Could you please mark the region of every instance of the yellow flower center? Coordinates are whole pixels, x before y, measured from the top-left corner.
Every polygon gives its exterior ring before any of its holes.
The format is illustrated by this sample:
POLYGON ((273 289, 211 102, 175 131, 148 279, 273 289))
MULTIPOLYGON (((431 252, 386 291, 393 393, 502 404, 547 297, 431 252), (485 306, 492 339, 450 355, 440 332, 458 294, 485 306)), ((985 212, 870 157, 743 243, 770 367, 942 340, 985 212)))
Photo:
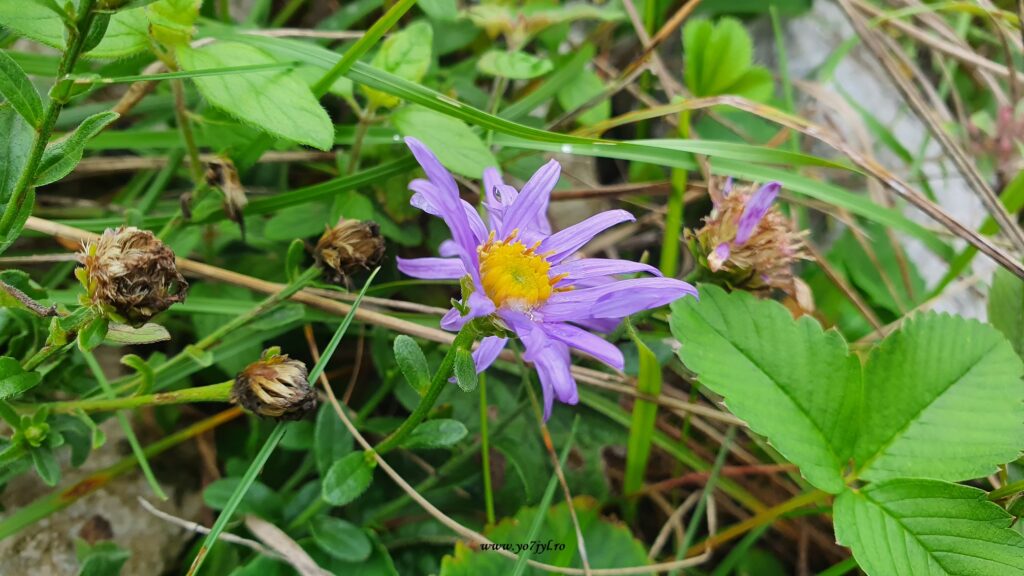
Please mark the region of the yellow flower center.
POLYGON ((513 231, 504 241, 496 241, 493 232, 487 242, 478 248, 480 265, 481 281, 484 291, 497 307, 501 307, 507 304, 515 307, 532 308, 542 304, 555 292, 570 289, 553 287, 567 275, 549 276, 551 265, 542 254, 537 253, 540 241, 529 247, 516 240, 517 231, 513 231))

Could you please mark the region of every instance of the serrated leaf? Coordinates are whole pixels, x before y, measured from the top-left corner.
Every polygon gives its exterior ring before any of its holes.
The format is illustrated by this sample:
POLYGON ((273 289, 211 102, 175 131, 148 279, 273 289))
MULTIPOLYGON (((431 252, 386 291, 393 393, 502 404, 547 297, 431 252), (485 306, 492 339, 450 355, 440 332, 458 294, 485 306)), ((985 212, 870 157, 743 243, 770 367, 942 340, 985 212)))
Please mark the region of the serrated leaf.
POLYGON ((0 50, 0 96, 6 99, 15 110, 32 126, 38 126, 43 116, 42 103, 38 93, 33 86, 25 73, 17 63, 4 51, 0 50))
POLYGON ((320 549, 336 559, 352 562, 359 562, 367 559, 372 551, 371 543, 365 532, 357 526, 339 518, 328 516, 318 516, 313 519, 310 526, 314 540, 320 549))
POLYGON ((993 328, 979 322, 958 317, 929 313, 910 318, 899 331, 889 336, 873 351, 866 364, 864 376, 864 407, 859 427, 860 431, 854 455, 859 478, 876 481, 900 477, 916 477, 955 481, 980 477, 994 472, 997 465, 1016 459, 1024 442, 1024 386, 1021 382, 1024 366, 1005 338, 993 328))
POLYGON ((6 1, 0 3, 0 27, 9 29, 15 33, 55 48, 63 48, 65 27, 59 15, 43 5, 33 2, 20 2, 6 1))
POLYGON ((836 494, 844 489, 842 471, 852 453, 856 431, 856 419, 860 403, 861 372, 858 359, 848 354, 845 341, 834 331, 825 332, 816 321, 807 316, 795 321, 786 308, 774 301, 759 300, 747 292, 727 293, 717 286, 701 285, 699 299, 682 299, 672 305, 671 330, 681 344, 678 354, 688 368, 696 372, 701 383, 725 398, 725 404, 754 431, 765 436, 789 460, 798 465, 807 480, 823 490, 836 494))
POLYGON ((0 356, 0 400, 17 397, 37 385, 41 379, 41 375, 37 372, 29 372, 24 370, 21 365, 16 359, 5 356, 0 356))
POLYGON ((536 78, 550 72, 554 66, 549 60, 540 58, 524 52, 509 52, 502 50, 490 50, 482 55, 477 62, 477 69, 486 75, 520 80, 536 78))
POLYGON ((453 368, 455 380, 460 388, 465 392, 471 392, 475 390, 478 384, 478 375, 471 351, 467 349, 460 349, 456 351, 453 368))
MULTIPOLYGON (((279 137, 327 151, 332 147, 334 134, 332 122, 307 85, 292 71, 260 71, 228 75, 196 77, 192 79, 201 93, 209 102, 245 123, 279 137)), ((259 49, 237 42, 218 42, 198 49, 182 46, 177 49, 178 62, 185 71, 274 63, 278 61, 259 49)))
POLYGON ((159 43, 177 48, 187 46, 194 33, 194 24, 198 16, 202 0, 163 0, 145 7, 150 33, 159 43))
POLYGON ((752 66, 753 50, 752 39, 740 21, 733 18, 723 18, 714 23, 707 20, 690 20, 683 28, 683 44, 685 61, 684 78, 687 86, 695 96, 706 97, 727 94, 738 94, 750 97, 770 97, 773 90, 770 73, 766 70, 752 66))
POLYGON ((126 10, 122 10, 111 16, 106 30, 100 43, 86 53, 86 57, 103 59, 122 58, 148 50, 150 46, 149 33, 149 20, 143 7, 126 10))
POLYGON ((984 492, 975 488, 933 480, 895 479, 870 485, 858 491, 846 491, 837 498, 834 505, 834 518, 837 542, 851 548, 860 567, 870 576, 910 575, 981 576, 1024 574, 1024 537, 1010 528, 1013 518, 997 505, 988 501, 984 492))
POLYGON ((441 163, 447 168, 462 175, 476 179, 481 178, 484 169, 498 166, 497 160, 478 135, 459 119, 419 106, 406 106, 394 112, 391 119, 395 126, 403 136, 411 136, 417 138, 434 151, 441 163))
POLYGON ((416 448, 442 448, 449 447, 464 439, 468 432, 464 424, 456 420, 443 418, 424 421, 416 427, 402 443, 403 447, 411 449, 416 448))
MULTIPOLYGON (((425 76, 430 64, 432 56, 433 30, 428 22, 420 21, 410 25, 403 30, 389 36, 383 43, 371 62, 371 66, 410 81, 419 82, 425 76)), ((401 100, 395 96, 373 89, 361 86, 362 91, 366 94, 373 106, 392 108, 400 104, 401 100)))
POLYGON ((325 476, 335 462, 352 453, 354 440, 350 433, 334 412, 332 406, 322 405, 317 415, 314 432, 314 452, 316 460, 317 468, 321 475, 325 476))
POLYGON ((135 345, 149 344, 164 341, 170 340, 171 337, 167 329, 158 324, 152 323, 147 323, 138 328, 127 325, 116 323, 111 323, 106 336, 106 342, 114 344, 135 345))
POLYGON ((398 335, 394 342, 394 354, 395 360, 409 385, 422 396, 430 386, 431 377, 426 358, 416 341, 407 335, 398 335))
POLYGON ((358 498, 369 486, 372 481, 373 470, 363 451, 352 453, 333 464, 324 479, 322 487, 322 496, 324 500, 335 506, 342 506, 358 498))
POLYGON ((87 142, 109 124, 118 118, 119 114, 112 112, 101 112, 88 117, 70 134, 47 145, 35 175, 35 186, 42 186, 57 181, 72 171, 82 158, 83 151, 87 142))
POLYGON ((1024 359, 1024 281, 1005 269, 999 268, 995 273, 989 294, 988 309, 989 322, 998 329, 1010 342, 1017 354, 1024 359))

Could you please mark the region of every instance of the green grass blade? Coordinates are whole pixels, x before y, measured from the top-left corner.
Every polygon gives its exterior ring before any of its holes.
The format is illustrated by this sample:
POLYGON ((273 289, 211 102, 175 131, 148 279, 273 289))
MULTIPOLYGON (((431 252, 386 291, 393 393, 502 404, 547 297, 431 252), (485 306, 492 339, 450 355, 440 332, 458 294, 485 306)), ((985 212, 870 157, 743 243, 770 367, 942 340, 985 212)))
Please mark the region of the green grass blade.
MULTIPOLYGON (((651 450, 658 409, 657 403, 638 398, 634 402, 627 446, 626 467, 623 488, 623 492, 628 496, 635 493, 642 487, 651 450)), ((630 336, 637 348, 639 359, 639 373, 637 381, 637 391, 657 398, 660 394, 662 386, 661 368, 655 355, 639 337, 632 325, 627 318, 626 325, 630 336)), ((636 499, 631 497, 627 509, 627 516, 631 518, 635 515, 636 499)))

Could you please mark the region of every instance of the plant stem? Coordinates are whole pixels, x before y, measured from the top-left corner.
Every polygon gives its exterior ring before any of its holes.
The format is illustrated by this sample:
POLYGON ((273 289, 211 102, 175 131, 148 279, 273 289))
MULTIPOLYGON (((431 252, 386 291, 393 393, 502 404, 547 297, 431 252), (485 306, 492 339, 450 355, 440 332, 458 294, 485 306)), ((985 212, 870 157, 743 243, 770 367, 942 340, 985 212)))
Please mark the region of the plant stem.
POLYGON ((987 496, 990 501, 995 501, 1015 494, 1024 491, 1024 480, 1020 480, 1007 484, 1000 488, 992 491, 987 496))
POLYGON ((475 334, 475 330, 471 323, 467 323, 456 336, 431 382, 430 387, 421 399, 419 404, 404 422, 390 435, 374 448, 377 453, 383 455, 398 446, 428 414, 451 376, 456 352, 460 349, 468 349, 472 344, 475 334))
MULTIPOLYGON (((684 199, 688 181, 688 172, 683 169, 673 169, 671 173, 671 180, 672 188, 668 200, 660 262, 660 268, 665 277, 675 277, 679 272, 680 244, 683 225, 685 203, 684 199)), ((679 134, 681 138, 689 138, 690 130, 690 111, 684 111, 679 114, 679 134)))
POLYGON ((484 487, 486 516, 488 525, 494 525, 496 520, 495 517, 491 478, 489 451, 488 424, 488 409, 486 389, 486 374, 482 372, 479 376, 480 406, 481 448, 481 461, 484 487))
POLYGON ((188 115, 183 83, 182 79, 173 79, 171 83, 174 101, 175 116, 182 138, 183 143, 189 156, 189 170, 196 189, 204 183, 204 173, 200 155, 188 115))
POLYGON ((131 409, 153 405, 164 405, 206 402, 227 402, 230 398, 230 393, 234 380, 221 383, 166 392, 145 395, 100 399, 55 402, 41 405, 48 408, 55 413, 72 413, 78 410, 89 412, 131 409))
MULTIPOLYGON (((144 452, 126 416, 121 412, 117 412, 116 417, 127 439, 145 477, 155 495, 162 500, 167 500, 168 498, 159 485, 149 465, 144 452)), ((110 399, 114 399, 114 393, 99 364, 92 352, 82 349, 82 354, 99 384, 104 394, 110 399)))
MULTIPOLYGON (((23 528, 51 514, 69 506, 81 498, 107 485, 110 481, 133 468, 139 460, 134 456, 129 456, 109 467, 94 473, 66 489, 53 492, 13 512, 0 522, 0 541, 14 534, 23 528)), ((145 456, 151 458, 187 440, 200 435, 243 414, 240 408, 234 407, 189 426, 146 447, 144 451, 145 456)))
POLYGON ((36 128, 36 134, 25 165, 15 184, 11 195, 0 219, 0 238, 13 236, 10 231, 15 226, 18 215, 22 212, 25 201, 33 185, 37 170, 60 112, 70 93, 70 83, 63 85, 61 83, 67 73, 75 68, 94 18, 93 6, 96 0, 82 0, 79 7, 79 20, 75 29, 69 29, 68 46, 59 63, 56 83, 51 93, 51 98, 41 123, 36 128))

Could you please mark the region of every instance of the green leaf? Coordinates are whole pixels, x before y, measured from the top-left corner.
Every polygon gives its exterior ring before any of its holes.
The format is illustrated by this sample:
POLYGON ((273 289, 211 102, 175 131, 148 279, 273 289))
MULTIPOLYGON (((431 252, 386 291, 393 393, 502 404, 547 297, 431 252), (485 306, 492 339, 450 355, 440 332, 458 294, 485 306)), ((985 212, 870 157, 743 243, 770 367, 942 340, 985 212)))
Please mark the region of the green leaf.
MULTIPOLYGON (((562 108, 567 111, 575 110, 605 90, 605 85, 597 74, 591 70, 585 68, 572 81, 565 84, 557 93, 557 99, 562 108)), ((611 115, 611 101, 607 99, 577 117, 577 122, 583 125, 591 125, 609 119, 611 115)))
POLYGON ((42 186, 56 181, 62 178, 72 171, 81 159, 86 142, 100 132, 105 127, 120 116, 114 112, 101 112, 87 118, 71 133, 65 137, 48 144, 43 154, 35 175, 35 186, 42 186))
POLYGON ((471 392, 475 390, 478 384, 478 375, 471 351, 467 349, 460 349, 456 351, 453 368, 455 378, 458 385, 464 392, 471 392))
POLYGON ((199 11, 202 0, 163 0, 145 7, 149 25, 149 30, 154 39, 165 45, 179 49, 188 45, 194 33, 194 24, 199 15, 199 11))
POLYGON ((909 575, 980 576, 1024 574, 1024 537, 1010 528, 1013 518, 997 505, 988 501, 984 492, 975 488, 933 480, 895 479, 867 486, 859 491, 846 491, 837 498, 834 505, 836 541, 851 548, 860 567, 871 576, 909 575))
POLYGON ((140 378, 141 382, 136 393, 141 394, 146 394, 152 389, 155 382, 155 373, 152 367, 140 357, 134 354, 129 354, 122 357, 120 361, 123 365, 127 366, 135 370, 140 378))
POLYGON ((697 373, 701 383, 725 398, 725 403, 735 415, 746 421, 752 430, 767 437, 783 456, 799 466, 807 480, 823 490, 836 494, 845 488, 842 472, 853 451, 861 392, 861 370, 857 357, 849 355, 845 341, 836 331, 825 332, 815 320, 807 316, 794 320, 786 308, 774 301, 760 300, 746 292, 727 293, 718 286, 701 285, 700 300, 685 298, 672 304, 671 331, 681 344, 678 354, 687 367, 697 373))
MULTIPOLYGON (((293 71, 267 71, 230 75, 196 77, 192 79, 200 92, 211 104, 236 117, 243 122, 273 135, 323 150, 329 150, 333 143, 333 129, 332 122, 307 85, 293 71)), ((182 46, 177 49, 178 62, 185 71, 192 71, 233 66, 275 63, 275 59, 261 50, 236 42, 218 42, 198 49, 182 46)))
POLYGON ((403 447, 411 449, 418 448, 444 448, 452 446, 462 440, 468 433, 467 429, 463 423, 452 419, 440 418, 423 422, 416 427, 402 443, 403 447))
POLYGON ((53 452, 47 445, 43 447, 33 448, 29 451, 36 471, 39 476, 47 486, 55 486, 58 482, 60 478, 60 467, 53 452))
POLYGON ((394 112, 391 119, 394 125, 403 136, 411 136, 417 138, 434 151, 443 165, 454 172, 475 179, 480 179, 485 168, 499 166, 498 161, 478 135, 460 120, 420 106, 406 106, 394 112))
POLYGON ((100 43, 86 53, 86 57, 105 59, 122 58, 146 51, 150 48, 149 31, 149 21, 144 7, 122 10, 111 16, 106 30, 100 43))
POLYGON ((284 504, 282 496, 266 485, 258 481, 253 480, 239 500, 232 505, 232 501, 245 480, 238 477, 228 477, 219 479, 207 485, 202 494, 203 500, 206 505, 215 510, 224 510, 230 507, 244 513, 254 513, 265 518, 272 518, 280 512, 284 504))
POLYGON ((102 541, 90 547, 82 541, 78 542, 83 544, 76 552, 81 567, 78 576, 111 576, 120 574, 124 565, 131 555, 129 551, 122 549, 113 541, 102 541))
MULTIPOLYGON (((419 21, 410 25, 403 30, 393 34, 385 40, 371 62, 373 67, 412 82, 419 82, 425 76, 430 64, 432 56, 433 30, 428 22, 419 21)), ((397 97, 365 86, 360 87, 369 99, 371 106, 393 108, 402 101, 397 97)))
POLYGON ((414 339, 406 335, 400 335, 395 338, 394 345, 394 357, 406 381, 422 396, 429 387, 431 379, 430 371, 424 354, 414 339))
POLYGON ((171 337, 167 329, 158 324, 152 323, 146 323, 141 327, 137 328, 127 325, 116 323, 111 323, 105 338, 106 343, 111 344, 136 345, 148 344, 170 340, 171 337))
POLYGON ((335 413, 330 405, 322 405, 317 415, 314 432, 314 452, 318 471, 323 477, 327 474, 333 464, 353 452, 354 440, 350 433, 335 413))
POLYGON ((4 137, 0 142, 0 201, 6 204, 28 160, 35 133, 33 129, 12 107, 0 106, 0 132, 4 137))
POLYGON ((16 397, 31 389, 39 383, 41 379, 41 374, 37 372, 28 372, 23 369, 21 365, 16 359, 5 356, 0 356, 0 400, 16 397))
POLYGON ((63 48, 65 43, 64 36, 65 29, 63 21, 59 15, 43 5, 33 2, 16 2, 6 1, 0 3, 0 27, 9 29, 15 33, 55 48, 63 48))
POLYGON ((546 74, 552 70, 553 66, 549 60, 540 58, 524 52, 510 52, 502 50, 490 50, 482 55, 477 62, 477 69, 487 75, 522 80, 535 78, 546 74))
POLYGON ((0 51, 0 93, 25 120, 33 126, 39 126, 43 115, 42 103, 39 95, 20 66, 4 51, 0 51))
POLYGON ((866 364, 864 376, 864 402, 855 454, 859 478, 876 481, 900 477, 916 477, 955 481, 993 474, 997 465, 1016 459, 1024 445, 1024 388, 1021 384, 1024 365, 1003 336, 990 326, 965 318, 929 313, 911 317, 898 332, 889 336, 873 351, 866 364))
POLYGON ((417 0, 418 5, 428 17, 434 20, 449 21, 457 20, 458 14, 457 0, 417 0))
POLYGON ((329 470, 323 481, 322 492, 323 499, 334 506, 342 506, 356 499, 369 487, 373 477, 373 469, 368 461, 365 453, 361 451, 352 453, 333 464, 329 470))
MULTIPOLYGON (((627 446, 626 467, 623 483, 623 493, 631 494, 642 488, 649 458, 657 419, 658 407, 657 403, 639 398, 634 402, 627 446)), ((661 367, 655 354, 639 337, 630 324, 629 331, 638 353, 639 367, 636 391, 658 398, 662 388, 662 380, 661 367)))
POLYGON ((359 562, 367 559, 372 551, 371 542, 362 529, 342 519, 329 516, 318 516, 313 519, 310 526, 314 540, 320 549, 337 559, 352 562, 359 562))
POLYGON ((724 94, 740 94, 750 97, 761 96, 767 98, 772 94, 771 75, 765 70, 751 66, 753 54, 752 40, 740 21, 732 18, 724 18, 713 24, 707 20, 690 20, 683 29, 683 42, 685 61, 684 78, 687 86, 695 96, 706 97, 724 94))
MULTIPOLYGON (((521 544, 526 548, 537 542, 540 547, 532 550, 539 560, 560 566, 580 568, 582 564, 576 548, 576 534, 567 505, 563 502, 545 511, 541 528, 531 537, 529 531, 539 513, 537 508, 523 508, 514 517, 502 519, 497 525, 486 531, 488 538, 497 543, 521 544), (550 543, 554 546, 546 551, 542 546, 550 543), (561 549, 553 548, 560 545, 561 549)), ((592 569, 629 568, 648 565, 650 561, 643 546, 631 533, 626 525, 603 518, 599 515, 600 505, 593 498, 581 496, 572 501, 587 549, 589 564, 592 569)), ((439 576, 467 576, 511 574, 513 565, 511 561, 490 551, 473 550, 459 541, 452 555, 446 555, 442 560, 439 576)), ((522 574, 540 576, 549 573, 527 566, 522 574)), ((522 554, 525 550, 513 551, 522 554)))
POLYGON ((1005 269, 999 268, 995 273, 989 294, 988 309, 988 315, 990 323, 1003 333, 1019 356, 1024 357, 1024 281, 1005 269))
POLYGON ((109 320, 104 316, 96 316, 87 323, 79 332, 77 338, 78 346, 84 351, 89 351, 100 345, 106 337, 109 327, 109 320))

